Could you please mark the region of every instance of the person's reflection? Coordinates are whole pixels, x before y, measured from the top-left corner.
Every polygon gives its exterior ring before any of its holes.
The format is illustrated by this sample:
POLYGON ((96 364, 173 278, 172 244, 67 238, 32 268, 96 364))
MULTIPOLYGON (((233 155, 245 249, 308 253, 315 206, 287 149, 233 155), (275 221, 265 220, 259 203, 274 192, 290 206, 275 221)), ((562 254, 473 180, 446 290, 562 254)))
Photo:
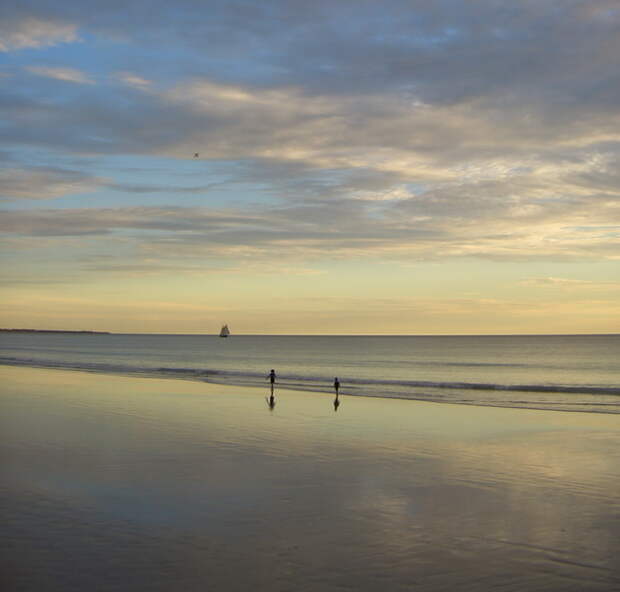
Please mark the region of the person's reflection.
POLYGON ((276 402, 275 401, 275 397, 273 393, 273 391, 268 398, 266 398, 267 403, 270 410, 273 410, 275 406, 276 402))
POLYGON ((339 398, 337 394, 335 399, 333 403, 334 407, 334 411, 336 412, 337 411, 340 404, 339 398))

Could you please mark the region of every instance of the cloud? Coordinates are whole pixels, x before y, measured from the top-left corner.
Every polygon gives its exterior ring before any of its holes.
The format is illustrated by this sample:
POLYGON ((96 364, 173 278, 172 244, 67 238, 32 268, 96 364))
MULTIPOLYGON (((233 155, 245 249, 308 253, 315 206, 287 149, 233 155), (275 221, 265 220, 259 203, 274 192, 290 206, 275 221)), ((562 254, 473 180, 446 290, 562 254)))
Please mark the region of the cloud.
POLYGON ((94 234, 105 235, 117 230, 133 229, 175 233, 180 231, 193 232, 218 230, 234 224, 239 227, 259 223, 263 219, 236 213, 232 213, 203 210, 196 208, 164 207, 136 207, 132 208, 89 208, 56 210, 52 209, 31 211, 5 211, 0 230, 12 233, 33 236, 75 236, 85 234, 94 234))
MULTIPOLYGON (((332 170, 370 171, 392 176, 397 182, 428 183, 515 178, 526 175, 574 175, 574 184, 589 185, 587 174, 598 173, 604 160, 617 160, 620 152, 620 116, 613 120, 605 112, 574 118, 559 125, 534 112, 524 119, 518 105, 490 106, 484 102, 445 105, 414 102, 407 95, 389 94, 318 95, 290 86, 262 90, 243 85, 222 84, 212 80, 198 79, 146 94, 128 86, 126 94, 111 101, 95 91, 58 103, 29 98, 19 94, 5 97, 5 110, 11 118, 4 133, 8 141, 90 153, 147 153, 187 158, 198 151, 205 160, 237 159, 298 164, 315 171, 332 170)), ((619 182, 608 166, 608 185, 619 182)), ((385 188, 388 193, 396 188, 385 188)))
POLYGON ((620 290, 620 281, 595 281, 570 278, 548 277, 534 277, 522 280, 519 284, 530 287, 541 287, 556 288, 564 290, 583 290, 591 292, 593 290, 602 290, 606 291, 613 290, 620 290))
POLYGON ((325 257, 345 259, 380 258, 396 261, 427 260, 474 256, 501 260, 546 259, 566 260, 617 258, 620 224, 616 228, 596 225, 619 215, 617 205, 601 200, 596 209, 586 200, 576 200, 571 204, 540 201, 523 210, 520 200, 496 202, 484 196, 474 196, 467 198, 440 193, 387 202, 360 201, 355 199, 316 199, 291 204, 255 206, 250 212, 246 208, 168 207, 94 208, 3 212, 0 231, 32 237, 118 234, 135 242, 143 253, 184 260, 225 258, 229 263, 275 259, 279 261, 300 261, 325 257))
POLYGON ((77 28, 76 24, 54 20, 46 20, 33 16, 15 19, 5 18, 0 20, 0 51, 6 52, 30 48, 37 48, 78 41, 77 28))
MULTIPOLYGON (((518 95, 568 101, 583 100, 587 91, 604 90, 597 99, 610 100, 615 90, 613 73, 605 69, 617 54, 620 20, 612 0, 545 0, 509 5, 493 0, 483 0, 464 6, 461 0, 387 0, 383 3, 317 0, 311 4, 295 0, 268 0, 253 4, 239 0, 210 2, 203 6, 189 0, 171 3, 160 0, 131 2, 122 12, 111 10, 105 2, 94 0, 86 10, 82 2, 67 0, 61 3, 38 2, 37 14, 54 14, 56 18, 79 22, 82 27, 107 38, 122 39, 135 46, 153 51, 156 45, 200 56, 200 64, 179 64, 183 70, 218 72, 222 80, 257 81, 262 85, 289 83, 322 93, 361 93, 408 88, 425 102, 455 103, 475 97, 505 94, 506 89, 518 95)), ((160 61, 178 62, 178 55, 161 55, 160 61)))
POLYGON ((105 184, 104 180, 78 171, 61 169, 49 167, 30 167, 28 168, 0 168, 0 199, 48 199, 60 197, 71 194, 88 193, 96 190, 105 184))
POLYGON ((226 183, 213 183, 204 185, 192 186, 162 185, 141 185, 118 183, 108 183, 107 187, 114 190, 129 193, 146 194, 165 193, 174 194, 178 193, 183 194, 206 194, 212 189, 224 186, 226 183))
POLYGON ((54 67, 48 67, 30 66, 26 68, 30 73, 40 76, 52 78, 58 80, 82 84, 95 84, 94 81, 81 71, 72 68, 54 67))
POLYGON ((317 95, 407 93, 413 99, 429 104, 454 105, 483 99, 489 108, 512 103, 526 120, 543 112, 545 117, 571 121, 570 112, 581 111, 586 104, 615 109, 620 91, 613 65, 619 48, 620 19, 612 0, 544 0, 507 6, 495 0, 483 0, 464 6, 461 0, 387 0, 383 3, 318 0, 314 2, 272 0, 251 4, 241 0, 208 2, 208 6, 185 0, 171 4, 162 0, 132 2, 123 11, 111 10, 103 0, 95 0, 87 6, 76 0, 66 0, 62 3, 40 2, 27 13, 30 19, 76 22, 88 32, 106 40, 119 40, 141 54, 139 78, 153 79, 164 69, 259 88, 293 86, 317 95))
POLYGON ((147 89, 151 86, 152 82, 131 72, 118 72, 115 76, 116 79, 125 84, 131 87, 143 90, 147 89))

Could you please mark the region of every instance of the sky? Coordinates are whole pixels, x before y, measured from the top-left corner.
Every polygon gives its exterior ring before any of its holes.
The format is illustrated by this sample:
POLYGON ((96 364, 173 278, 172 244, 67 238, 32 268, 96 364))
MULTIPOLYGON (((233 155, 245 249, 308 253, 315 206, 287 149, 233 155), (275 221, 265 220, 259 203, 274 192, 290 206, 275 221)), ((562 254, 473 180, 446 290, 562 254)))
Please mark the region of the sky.
POLYGON ((315 0, 207 1, 24 0, 3 2, 0 11, 0 327, 130 332, 215 333, 227 322, 233 334, 477 334, 620 332, 620 3, 616 0, 315 0))

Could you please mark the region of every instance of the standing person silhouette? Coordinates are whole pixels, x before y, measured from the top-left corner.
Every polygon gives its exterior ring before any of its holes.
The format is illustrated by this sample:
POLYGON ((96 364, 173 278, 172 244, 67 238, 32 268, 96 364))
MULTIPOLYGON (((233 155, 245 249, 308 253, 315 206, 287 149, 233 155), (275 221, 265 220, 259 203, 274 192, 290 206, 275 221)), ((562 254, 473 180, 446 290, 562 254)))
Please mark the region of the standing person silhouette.
POLYGON ((276 381, 276 374, 274 369, 271 369, 271 370, 268 377, 270 379, 271 389, 271 393, 273 397, 275 379, 276 381))
POLYGON ((335 376, 334 383, 334 387, 336 394, 336 396, 333 405, 334 403, 334 411, 337 411, 340 403, 339 400, 339 392, 340 384, 339 379, 335 376))

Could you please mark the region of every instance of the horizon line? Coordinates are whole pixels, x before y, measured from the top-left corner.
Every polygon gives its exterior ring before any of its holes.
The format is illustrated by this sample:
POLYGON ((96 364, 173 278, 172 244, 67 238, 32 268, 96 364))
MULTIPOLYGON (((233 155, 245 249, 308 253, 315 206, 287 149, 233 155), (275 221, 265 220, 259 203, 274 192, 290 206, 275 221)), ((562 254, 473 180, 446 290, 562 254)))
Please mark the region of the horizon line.
MULTIPOLYGON (((285 337, 462 337, 484 337, 503 336, 507 337, 520 336, 611 336, 620 335, 620 332, 590 332, 534 333, 234 333, 229 337, 262 336, 285 337)), ((148 332, 137 332, 84 329, 56 329, 0 328, 0 332, 64 333, 110 335, 165 335, 188 336, 219 336, 218 332, 163 332, 152 331, 148 332)))

